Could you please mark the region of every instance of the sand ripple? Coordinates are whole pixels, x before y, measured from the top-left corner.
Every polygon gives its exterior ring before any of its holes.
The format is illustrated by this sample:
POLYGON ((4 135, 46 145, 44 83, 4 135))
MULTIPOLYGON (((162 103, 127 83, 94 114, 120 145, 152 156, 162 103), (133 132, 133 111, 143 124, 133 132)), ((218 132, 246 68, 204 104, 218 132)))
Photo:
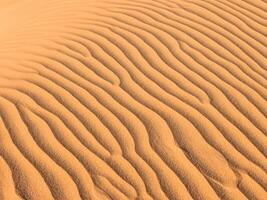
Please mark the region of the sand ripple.
POLYGON ((47 0, 5 0, 0 2, 0 62, 0 200, 129 200, 188 200, 245 199, 262 200, 267 198, 267 118, 267 3, 261 0, 47 0))

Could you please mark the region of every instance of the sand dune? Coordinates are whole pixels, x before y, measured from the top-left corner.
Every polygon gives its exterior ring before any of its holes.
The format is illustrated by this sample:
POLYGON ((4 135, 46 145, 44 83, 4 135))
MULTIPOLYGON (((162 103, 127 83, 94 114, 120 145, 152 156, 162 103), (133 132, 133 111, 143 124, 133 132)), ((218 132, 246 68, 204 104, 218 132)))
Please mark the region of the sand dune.
POLYGON ((265 0, 45 0, 5 0, 0 2, 0 62, 0 200, 129 200, 188 200, 214 200, 218 199, 237 200, 249 199, 258 200, 267 199, 267 61, 267 5, 265 0))

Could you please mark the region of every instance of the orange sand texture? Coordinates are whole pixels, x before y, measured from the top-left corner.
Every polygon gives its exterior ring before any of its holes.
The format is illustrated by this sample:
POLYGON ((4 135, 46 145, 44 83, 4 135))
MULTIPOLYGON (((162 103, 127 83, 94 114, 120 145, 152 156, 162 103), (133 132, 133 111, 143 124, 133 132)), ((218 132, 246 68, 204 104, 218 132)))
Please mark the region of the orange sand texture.
POLYGON ((267 200, 267 101, 267 2, 263 0, 0 0, 0 196, 0 200, 182 200, 267 200))

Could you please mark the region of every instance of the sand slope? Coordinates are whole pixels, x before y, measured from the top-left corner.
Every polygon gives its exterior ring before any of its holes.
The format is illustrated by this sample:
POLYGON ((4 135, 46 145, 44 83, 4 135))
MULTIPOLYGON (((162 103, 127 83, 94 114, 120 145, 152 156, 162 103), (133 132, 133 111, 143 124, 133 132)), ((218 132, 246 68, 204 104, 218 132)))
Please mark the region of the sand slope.
POLYGON ((258 200, 267 199, 267 118, 267 3, 263 0, 45 0, 7 0, 0 3, 0 167, 0 200, 7 200, 125 200, 129 199, 136 200, 214 200, 218 199, 237 200, 249 199, 258 200))

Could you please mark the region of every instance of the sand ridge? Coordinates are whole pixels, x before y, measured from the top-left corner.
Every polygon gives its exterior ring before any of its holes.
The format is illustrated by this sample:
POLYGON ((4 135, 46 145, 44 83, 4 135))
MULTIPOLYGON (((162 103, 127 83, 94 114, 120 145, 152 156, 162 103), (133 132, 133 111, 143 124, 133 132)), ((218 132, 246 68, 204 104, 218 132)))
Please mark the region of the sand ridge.
POLYGON ((74 200, 78 199, 89 200, 185 200, 189 199, 202 200, 214 200, 218 199, 237 200, 249 199, 262 200, 267 198, 267 118, 267 39, 267 3, 261 0, 63 0, 6 0, 0 2, 0 45, 0 200, 74 200))

